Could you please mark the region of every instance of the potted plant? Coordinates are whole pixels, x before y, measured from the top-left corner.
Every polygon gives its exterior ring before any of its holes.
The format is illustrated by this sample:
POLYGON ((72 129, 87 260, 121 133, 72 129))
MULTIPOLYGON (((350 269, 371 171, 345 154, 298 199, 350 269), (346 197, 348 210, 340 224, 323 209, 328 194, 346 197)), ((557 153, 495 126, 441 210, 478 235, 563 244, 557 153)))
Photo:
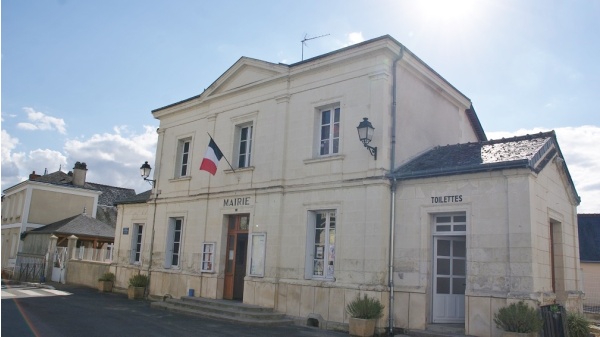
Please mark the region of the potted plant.
POLYGON ((128 296, 129 299, 139 299, 144 297, 145 289, 149 282, 149 279, 147 275, 140 274, 136 274, 129 279, 128 296))
POLYGON ((114 284, 115 276, 112 272, 107 272, 102 275, 102 276, 98 278, 98 290, 102 292, 111 292, 114 284))
POLYGON ((383 316, 384 305, 376 298, 369 298, 366 294, 361 298, 359 295, 346 306, 346 311, 350 317, 349 324, 349 333, 353 336, 360 336, 365 337, 374 335, 376 321, 383 316))
POLYGON ((503 336, 507 337, 524 336, 537 336, 537 333, 542 329, 543 321, 537 310, 528 306, 523 300, 516 303, 511 303, 509 306, 501 308, 498 312, 494 314, 494 321, 497 327, 505 331, 504 332, 503 336))
POLYGON ((570 337, 586 337, 590 336, 590 322, 583 314, 575 312, 567 312, 567 320, 568 332, 570 337))

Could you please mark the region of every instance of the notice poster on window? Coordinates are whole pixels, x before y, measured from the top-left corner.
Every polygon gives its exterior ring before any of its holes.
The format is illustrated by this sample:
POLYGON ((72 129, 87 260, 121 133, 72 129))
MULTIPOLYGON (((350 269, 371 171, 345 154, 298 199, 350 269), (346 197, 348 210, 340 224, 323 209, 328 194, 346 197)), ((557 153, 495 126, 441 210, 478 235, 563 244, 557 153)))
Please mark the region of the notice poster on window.
POLYGON ((264 276, 265 263, 266 243, 266 233, 252 233, 251 236, 251 251, 250 272, 250 276, 264 276))

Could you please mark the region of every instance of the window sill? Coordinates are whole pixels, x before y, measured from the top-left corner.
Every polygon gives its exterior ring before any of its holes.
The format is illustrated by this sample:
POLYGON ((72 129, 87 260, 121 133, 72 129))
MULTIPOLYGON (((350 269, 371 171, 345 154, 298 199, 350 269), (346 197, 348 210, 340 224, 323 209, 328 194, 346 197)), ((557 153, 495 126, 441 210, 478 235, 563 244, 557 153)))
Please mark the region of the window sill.
POLYGON ((254 171, 255 167, 253 166, 249 166, 249 167, 238 168, 234 171, 231 169, 227 169, 223 171, 227 174, 241 172, 254 171))
POLYGON ((191 176, 183 176, 185 177, 181 177, 169 179, 169 182, 175 182, 182 181, 191 180, 191 176))
POLYGON ((325 156, 316 158, 312 158, 303 160, 304 164, 310 164, 323 162, 334 161, 340 161, 345 159, 345 155, 336 154, 338 155, 325 156))

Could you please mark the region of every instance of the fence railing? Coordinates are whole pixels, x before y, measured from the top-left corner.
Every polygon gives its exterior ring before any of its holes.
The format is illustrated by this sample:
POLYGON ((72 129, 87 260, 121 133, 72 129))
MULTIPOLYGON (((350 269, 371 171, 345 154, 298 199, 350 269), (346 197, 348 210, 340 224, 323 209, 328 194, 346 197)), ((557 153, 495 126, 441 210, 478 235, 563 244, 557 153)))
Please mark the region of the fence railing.
POLYGON ((18 253, 15 267, 14 272, 12 278, 20 281, 39 282, 45 282, 46 262, 46 255, 38 255, 18 253))
POLYGON ((114 244, 110 244, 100 249, 81 247, 75 249, 73 254, 72 259, 101 262, 112 262, 114 246, 114 244))

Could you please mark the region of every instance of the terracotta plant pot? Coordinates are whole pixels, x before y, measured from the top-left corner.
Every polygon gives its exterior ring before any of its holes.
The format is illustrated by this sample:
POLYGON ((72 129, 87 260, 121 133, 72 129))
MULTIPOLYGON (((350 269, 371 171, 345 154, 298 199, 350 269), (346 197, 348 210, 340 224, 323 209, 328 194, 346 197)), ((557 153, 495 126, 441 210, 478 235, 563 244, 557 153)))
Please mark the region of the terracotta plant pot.
POLYGON ((352 318, 352 316, 349 320, 349 334, 353 336, 369 337, 374 335, 375 327, 377 319, 366 319, 352 318))
POLYGON ((130 286, 128 289, 128 298, 131 299, 141 299, 144 297, 145 287, 138 287, 130 286))
POLYGON ((111 281, 98 281, 98 290, 102 292, 111 292, 113 287, 113 282, 111 281))

